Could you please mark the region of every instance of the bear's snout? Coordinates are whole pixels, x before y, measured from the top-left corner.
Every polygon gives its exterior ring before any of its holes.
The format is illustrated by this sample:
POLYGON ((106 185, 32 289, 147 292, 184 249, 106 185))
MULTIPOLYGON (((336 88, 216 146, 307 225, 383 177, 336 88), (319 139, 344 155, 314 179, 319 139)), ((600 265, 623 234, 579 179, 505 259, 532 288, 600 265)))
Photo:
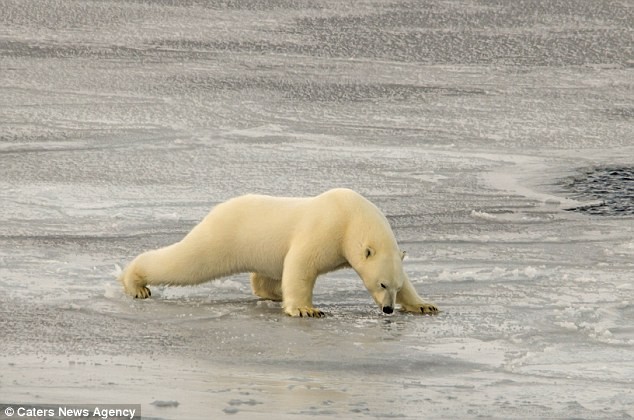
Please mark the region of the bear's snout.
POLYGON ((384 313, 388 314, 392 314, 393 312, 393 307, 391 306, 383 306, 382 309, 384 313))

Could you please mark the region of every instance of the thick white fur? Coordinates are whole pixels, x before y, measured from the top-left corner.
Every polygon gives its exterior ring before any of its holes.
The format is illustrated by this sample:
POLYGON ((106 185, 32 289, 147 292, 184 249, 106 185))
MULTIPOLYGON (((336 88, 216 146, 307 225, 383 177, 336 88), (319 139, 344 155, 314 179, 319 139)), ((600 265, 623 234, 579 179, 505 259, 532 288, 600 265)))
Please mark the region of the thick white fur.
POLYGON ((318 275, 350 265, 359 275, 378 305, 389 314, 397 302, 403 310, 421 313, 433 313, 438 311, 434 305, 426 302, 418 295, 403 270, 401 252, 387 220, 377 207, 354 191, 346 189, 333 189, 315 197, 303 198, 285 198, 256 195, 241 196, 218 205, 178 243, 142 254, 135 258, 119 277, 127 293, 138 298, 149 298, 150 292, 146 285, 193 285, 236 273, 250 272, 253 292, 262 298, 282 301, 285 312, 292 316, 323 316, 322 312, 312 306, 313 286, 318 275))

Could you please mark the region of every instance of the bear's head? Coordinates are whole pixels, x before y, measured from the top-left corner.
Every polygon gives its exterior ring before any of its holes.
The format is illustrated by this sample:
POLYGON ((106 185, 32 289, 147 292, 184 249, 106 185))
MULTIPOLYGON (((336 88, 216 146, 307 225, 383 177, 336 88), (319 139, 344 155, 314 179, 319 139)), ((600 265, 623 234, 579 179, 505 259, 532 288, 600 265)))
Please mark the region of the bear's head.
POLYGON ((361 257, 353 267, 357 272, 363 281, 366 287, 379 307, 384 313, 391 314, 395 308, 397 294, 402 288, 405 278, 405 274, 403 270, 402 263, 405 253, 394 247, 378 247, 371 244, 367 244, 363 248, 361 257))

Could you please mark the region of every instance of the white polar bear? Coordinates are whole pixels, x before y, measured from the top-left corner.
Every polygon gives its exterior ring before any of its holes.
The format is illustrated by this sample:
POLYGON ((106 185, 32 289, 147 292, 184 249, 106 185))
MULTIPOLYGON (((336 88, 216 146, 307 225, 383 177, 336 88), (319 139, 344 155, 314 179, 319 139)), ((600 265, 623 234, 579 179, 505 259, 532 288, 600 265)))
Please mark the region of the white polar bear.
POLYGON ((439 312, 436 306, 423 300, 416 292, 402 267, 402 254, 387 220, 378 208, 359 194, 349 189, 333 189, 315 197, 301 198, 285 198, 256 195, 241 196, 218 205, 178 243, 142 254, 135 258, 119 276, 126 292, 135 298, 147 298, 151 294, 147 285, 193 285, 236 273, 250 272, 253 292, 259 297, 283 302, 284 311, 291 316, 322 317, 323 312, 313 307, 312 298, 316 276, 344 267, 352 267, 362 279, 366 287, 384 313, 392 313, 397 303, 406 311, 426 314, 439 312))

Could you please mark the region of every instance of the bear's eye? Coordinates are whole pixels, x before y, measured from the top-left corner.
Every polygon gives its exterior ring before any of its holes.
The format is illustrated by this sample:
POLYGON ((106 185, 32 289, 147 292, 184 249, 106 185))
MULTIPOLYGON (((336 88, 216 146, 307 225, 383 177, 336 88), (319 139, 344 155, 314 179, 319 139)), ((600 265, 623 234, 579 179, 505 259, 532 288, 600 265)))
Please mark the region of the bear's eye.
POLYGON ((385 284, 381 283, 380 282, 380 286, 384 289, 386 289, 387 288, 385 284))

